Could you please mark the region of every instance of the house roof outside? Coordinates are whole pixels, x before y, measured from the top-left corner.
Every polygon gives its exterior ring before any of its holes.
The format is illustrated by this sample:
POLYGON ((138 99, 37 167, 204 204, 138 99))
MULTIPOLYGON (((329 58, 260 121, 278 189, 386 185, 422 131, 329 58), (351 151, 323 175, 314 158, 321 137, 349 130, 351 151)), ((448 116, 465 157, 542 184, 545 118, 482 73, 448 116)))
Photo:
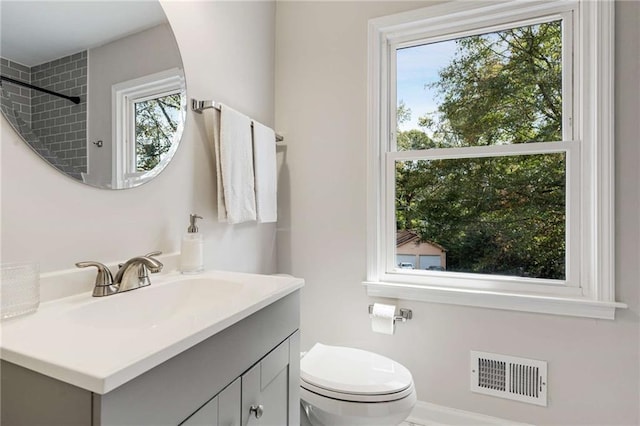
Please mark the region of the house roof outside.
POLYGON ((445 252, 448 250, 440 245, 434 242, 428 240, 422 241, 420 237, 416 231, 410 230, 401 230, 396 232, 396 247, 399 247, 403 245, 407 244, 411 242, 418 244, 422 242, 427 243, 445 252))

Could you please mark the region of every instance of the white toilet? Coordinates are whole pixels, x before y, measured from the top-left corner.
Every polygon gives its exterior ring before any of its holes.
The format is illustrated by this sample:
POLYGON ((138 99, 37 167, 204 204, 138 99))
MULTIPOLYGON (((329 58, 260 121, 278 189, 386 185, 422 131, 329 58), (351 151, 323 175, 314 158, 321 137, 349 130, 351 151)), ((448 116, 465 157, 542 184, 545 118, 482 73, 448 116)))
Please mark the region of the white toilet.
POLYGON ((318 343, 302 357, 300 366, 301 386, 302 425, 325 426, 396 426, 408 417, 415 404, 417 399, 411 373, 402 365, 392 360, 377 354, 358 349, 325 345, 318 343))

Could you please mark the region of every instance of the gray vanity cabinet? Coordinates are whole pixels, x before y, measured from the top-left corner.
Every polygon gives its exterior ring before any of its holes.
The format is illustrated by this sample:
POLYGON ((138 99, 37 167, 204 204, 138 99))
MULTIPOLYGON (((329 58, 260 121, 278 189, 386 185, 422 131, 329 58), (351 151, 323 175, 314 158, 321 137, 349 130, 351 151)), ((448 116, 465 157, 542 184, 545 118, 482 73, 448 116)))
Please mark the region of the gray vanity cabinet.
POLYGON ((239 426, 241 413, 240 409, 241 395, 241 380, 239 377, 231 384, 187 419, 181 426, 239 426))
POLYGON ((298 353, 300 333, 296 332, 268 354, 236 380, 187 419, 179 426, 268 426, 299 425, 299 397, 298 382, 299 360, 298 353))
POLYGON ((289 408, 297 408, 299 395, 297 383, 297 372, 299 368, 297 353, 293 356, 292 350, 297 351, 299 346, 297 332, 283 342, 216 396, 183 422, 180 426, 270 426, 299 425, 299 410, 289 408))
POLYGON ((104 394, 97 394, 3 361, 1 402, 2 406, 1 422, 3 426, 24 425, 46 425, 50 424, 108 426, 128 425, 145 426, 175 425, 194 426, 251 426, 299 426, 299 291, 295 291, 181 353, 113 390, 104 394), (263 408, 262 416, 254 415, 261 404, 263 408))
POLYGON ((290 356, 292 347, 298 348, 298 332, 291 338, 284 342, 242 376, 242 426, 262 426, 299 425, 299 396, 297 375, 292 372, 299 371, 299 358, 290 356))

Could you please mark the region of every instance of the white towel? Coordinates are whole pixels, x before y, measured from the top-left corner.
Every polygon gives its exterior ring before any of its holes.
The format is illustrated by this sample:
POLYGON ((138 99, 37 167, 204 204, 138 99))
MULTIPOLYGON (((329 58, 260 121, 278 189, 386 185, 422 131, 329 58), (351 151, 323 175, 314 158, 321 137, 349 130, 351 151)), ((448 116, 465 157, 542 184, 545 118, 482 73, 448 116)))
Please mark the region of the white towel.
POLYGON ((217 192, 218 220, 220 222, 227 222, 227 218, 226 207, 224 201, 224 194, 222 180, 222 175, 220 161, 220 111, 216 109, 212 108, 203 111, 206 130, 213 145, 215 157, 217 192))
POLYGON ((253 150, 255 182, 257 220, 262 223, 277 222, 277 168, 275 134, 274 130, 258 122, 253 121, 253 150))
MULTIPOLYGON (((220 122, 220 135, 218 155, 220 166, 219 179, 222 183, 222 191, 224 198, 223 206, 226 211, 226 219, 230 224, 234 224, 256 220, 256 207, 254 183, 251 125, 251 119, 225 105, 221 105, 220 122)), ((219 209, 219 221, 222 216, 219 209)))

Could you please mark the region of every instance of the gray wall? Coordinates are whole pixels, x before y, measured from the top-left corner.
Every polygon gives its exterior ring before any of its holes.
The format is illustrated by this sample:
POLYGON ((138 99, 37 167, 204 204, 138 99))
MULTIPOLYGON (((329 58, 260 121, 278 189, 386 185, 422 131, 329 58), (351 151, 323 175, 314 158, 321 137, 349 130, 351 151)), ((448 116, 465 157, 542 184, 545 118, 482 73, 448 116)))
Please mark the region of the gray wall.
POLYGON ((640 295, 639 172, 640 98, 639 77, 640 2, 616 1, 616 254, 616 299, 628 304, 630 309, 616 311, 616 320, 610 321, 515 312, 400 300, 390 302, 413 309, 414 319, 398 326, 395 336, 372 334, 366 306, 373 302, 362 285, 366 269, 366 203, 367 19, 426 6, 430 2, 284 2, 277 2, 276 126, 287 138, 287 168, 281 172, 279 191, 281 211, 278 238, 278 270, 306 278, 301 307, 302 351, 316 342, 354 346, 383 353, 405 364, 414 374, 419 400, 459 409, 536 424, 640 425, 640 295), (549 361, 549 404, 547 408, 471 393, 469 389, 469 350, 480 350, 549 361))
POLYGON ((34 90, 32 90, 32 110, 31 125, 33 131, 44 145, 57 156, 66 160, 79 171, 85 171, 87 164, 87 142, 86 138, 87 122, 86 94, 87 90, 87 52, 84 51, 35 66, 31 68, 31 84, 69 96, 79 96, 81 100, 80 104, 75 104, 65 99, 34 90))

